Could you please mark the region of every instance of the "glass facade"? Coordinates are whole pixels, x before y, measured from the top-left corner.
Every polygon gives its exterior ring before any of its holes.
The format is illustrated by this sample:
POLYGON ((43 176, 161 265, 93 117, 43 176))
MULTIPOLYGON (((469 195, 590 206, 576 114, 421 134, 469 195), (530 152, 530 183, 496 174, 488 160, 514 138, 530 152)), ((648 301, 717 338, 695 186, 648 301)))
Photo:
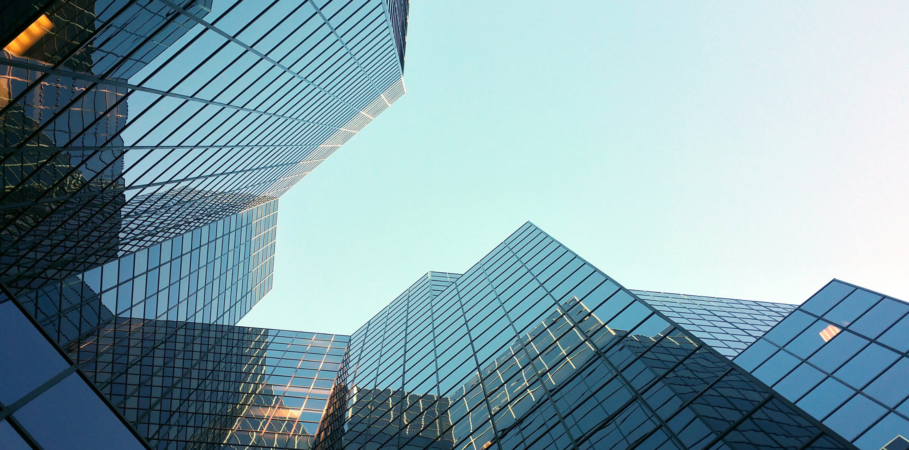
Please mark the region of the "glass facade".
POLYGON ((278 198, 404 94, 403 66, 409 4, 406 0, 141 0, 31 0, 0 5, 0 175, 4 181, 0 199, 0 283, 5 295, 0 301, 0 448, 311 448, 347 343, 346 336, 237 327, 236 323, 271 289, 278 198))
POLYGON ((319 436, 319 449, 428 448, 473 449, 567 448, 588 449, 753 449, 852 448, 847 443, 720 354, 534 226, 529 222, 463 275, 427 274, 352 335, 319 436))
POLYGON ((797 306, 785 304, 659 292, 632 290, 636 296, 664 314, 688 332, 694 334, 705 343, 729 358, 733 358, 789 314, 797 306))
POLYGON ((15 292, 35 289, 191 231, 277 198, 404 94, 403 67, 408 2, 399 0, 309 1, 287 0, 33 0, 3 4, 0 61, 0 123, 3 152, 0 156, 4 189, 0 197, 0 280, 15 292))
POLYGON ((86 375, 42 333, 41 328, 18 307, 5 292, 0 294, 0 381, 0 448, 14 450, 40 448, 48 450, 112 448, 134 450, 146 448, 142 440, 113 406, 97 390, 86 375))
POLYGON ((0 448, 61 449, 678 449, 909 450, 909 304, 834 280, 802 306, 626 289, 530 223, 526 224, 465 273, 428 272, 351 336, 242 327, 235 324, 271 290, 279 197, 402 96, 409 4, 408 0, 33 0, 0 5, 0 177, 0 448))
POLYGON ((62 347, 77 339, 96 332, 113 318, 177 320, 235 325, 271 288, 277 213, 277 199, 118 259, 84 273, 71 276, 59 282, 49 283, 40 289, 17 295, 23 305, 62 347))
POLYGON ((309 449, 328 400, 348 340, 346 336, 161 320, 118 319, 105 327, 99 335, 80 340, 66 349, 98 388, 154 448, 220 448, 251 449, 262 448, 309 449))
POLYGON ((909 304, 835 279, 827 285, 735 359, 736 363, 754 373, 757 377, 862 450, 909 448, 909 313, 909 304))

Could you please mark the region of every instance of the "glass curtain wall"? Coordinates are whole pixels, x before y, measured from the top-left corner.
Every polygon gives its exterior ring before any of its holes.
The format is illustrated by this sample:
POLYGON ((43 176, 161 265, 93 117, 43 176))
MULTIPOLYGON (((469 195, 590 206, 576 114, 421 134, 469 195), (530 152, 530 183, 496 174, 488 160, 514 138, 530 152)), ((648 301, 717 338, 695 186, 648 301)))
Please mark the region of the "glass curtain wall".
POLYGON ((833 280, 734 360, 775 390, 863 450, 901 450, 909 447, 909 333, 909 303, 837 280, 833 280))

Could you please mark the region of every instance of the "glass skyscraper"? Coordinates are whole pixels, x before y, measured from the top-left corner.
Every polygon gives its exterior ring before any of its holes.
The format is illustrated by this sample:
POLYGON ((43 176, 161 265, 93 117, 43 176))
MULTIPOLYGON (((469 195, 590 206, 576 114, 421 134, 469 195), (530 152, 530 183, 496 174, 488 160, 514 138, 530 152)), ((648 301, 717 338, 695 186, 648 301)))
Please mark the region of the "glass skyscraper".
POLYGON ((0 344, 0 448, 310 448, 346 346, 346 336, 237 327, 236 323, 271 289, 279 197, 404 94, 403 71, 409 2, 396 0, 312 1, 286 0, 27 0, 0 4, 0 118, 3 191, 0 195, 0 276, 3 340, 0 344))
POLYGON ((817 419, 828 425, 860 448, 881 448, 883 443, 889 443, 888 450, 909 448, 909 400, 909 368, 909 304, 835 279, 736 358, 737 363, 750 370, 760 379, 817 419))
POLYGON ((0 161, 4 186, 0 204, 0 449, 498 449, 909 450, 909 304, 835 279, 802 306, 628 289, 528 222, 463 274, 429 271, 351 335, 243 327, 236 325, 272 288, 279 197, 405 93, 403 81, 409 4, 406 0, 30 0, 0 5, 0 161))
POLYGON ((279 197, 404 94, 403 68, 408 2, 380 0, 332 1, 265 0, 222 1, 218 0, 37 0, 9 3, 2 8, 4 49, 0 54, 0 117, 4 152, 0 157, 4 188, 0 203, 4 212, 0 230, 0 279, 12 290, 28 290, 95 267, 125 253, 134 252, 279 197))
MULTIPOLYGON (((319 436, 320 449, 414 448, 487 449, 631 449, 829 449, 852 448, 848 442, 710 346, 692 332, 611 279, 529 222, 461 276, 430 272, 352 335, 319 436)), ((735 324, 737 318, 753 320, 764 326, 784 316, 767 304, 697 297, 686 308, 708 317, 712 301, 731 306, 713 313, 721 316, 731 311, 725 323, 735 324)))

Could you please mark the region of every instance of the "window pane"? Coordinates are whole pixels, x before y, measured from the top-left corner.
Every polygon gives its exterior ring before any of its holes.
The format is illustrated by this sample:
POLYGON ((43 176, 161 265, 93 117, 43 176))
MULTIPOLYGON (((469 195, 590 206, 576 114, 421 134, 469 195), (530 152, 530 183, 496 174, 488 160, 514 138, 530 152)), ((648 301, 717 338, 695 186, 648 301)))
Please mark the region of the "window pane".
POLYGON ((835 307, 831 311, 824 315, 826 319, 843 326, 848 326, 858 317, 867 311, 881 299, 880 296, 861 289, 857 289, 843 300, 835 307))
POLYGON ((105 448, 128 449, 140 449, 144 448, 127 428, 77 374, 72 374, 61 381, 12 414, 45 450, 65 449, 84 450, 105 448))
POLYGON ((810 326, 801 334, 787 345, 786 348, 802 358, 807 358, 823 345, 831 338, 833 333, 838 333, 840 329, 838 327, 831 329, 829 323, 824 321, 818 321, 810 326), (825 330, 830 330, 830 333, 824 334, 825 330))
POLYGON ((899 357, 897 354, 876 344, 872 343, 841 368, 834 375, 843 380, 857 389, 861 389, 866 384, 876 377, 899 357))
POLYGON ((853 334, 846 331, 838 333, 832 340, 813 356, 808 360, 827 372, 832 373, 848 359, 854 355, 866 345, 868 341, 853 334))
POLYGON ((883 343, 903 352, 909 351, 909 316, 906 316, 891 328, 878 339, 879 342, 883 343))
POLYGON ((835 306, 838 302, 849 294, 854 288, 836 281, 832 281, 820 291, 807 301, 800 307, 807 311, 821 316, 835 306))
POLYGON ((881 417, 887 412, 884 408, 861 395, 857 395, 831 416, 823 422, 829 426, 839 434, 848 440, 853 440, 862 432, 881 417))
POLYGON ((819 419, 823 418, 848 398, 854 391, 850 389, 841 383, 833 379, 828 378, 800 401, 796 404, 814 417, 819 419))
POLYGON ((65 369, 69 366, 63 358, 11 301, 0 304, 0 381, 0 402, 9 405, 65 369))
POLYGON ((873 339, 880 335, 885 330, 909 311, 909 305, 886 298, 885 298, 856 322, 850 326, 850 330, 857 332, 873 339))
POLYGON ((0 422, 0 448, 7 450, 31 450, 31 446, 28 445, 18 433, 5 419, 0 422))
POLYGON ((893 413, 886 417, 874 426, 859 439, 855 442, 856 446, 863 450, 878 450, 892 442, 897 445, 888 446, 887 450, 903 448, 909 448, 909 441, 906 441, 906 437, 909 436, 909 422, 893 413))
POLYGON ((750 371, 762 363, 779 349, 777 347, 762 339, 760 339, 753 344, 736 358, 734 361, 746 370, 750 371))
POLYGON ((778 345, 783 346, 808 327, 816 320, 809 315, 797 310, 790 315, 776 326, 764 336, 765 339, 778 345))
POLYGON ((909 395, 909 359, 903 358, 883 374, 864 390, 865 393, 886 404, 891 407, 895 407, 904 399, 909 395))
POLYGON ((772 385, 800 363, 798 359, 784 351, 780 351, 757 369, 753 374, 768 385, 772 385))
POLYGON ((774 387, 775 390, 791 401, 796 401, 803 395, 815 386, 827 376, 807 364, 802 364, 774 387))

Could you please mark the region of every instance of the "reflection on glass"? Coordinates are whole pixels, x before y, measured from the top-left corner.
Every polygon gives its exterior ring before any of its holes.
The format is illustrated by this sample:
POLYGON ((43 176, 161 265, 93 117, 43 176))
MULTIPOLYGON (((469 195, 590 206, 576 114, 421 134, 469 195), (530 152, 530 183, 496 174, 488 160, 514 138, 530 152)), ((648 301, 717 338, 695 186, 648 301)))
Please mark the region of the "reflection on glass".
POLYGON ((842 330, 834 325, 830 324, 819 333, 824 342, 828 342, 842 330))
POLYGON ((46 15, 42 15, 3 49, 17 56, 21 56, 27 51, 40 39, 46 34, 53 29, 53 25, 50 20, 46 15))

